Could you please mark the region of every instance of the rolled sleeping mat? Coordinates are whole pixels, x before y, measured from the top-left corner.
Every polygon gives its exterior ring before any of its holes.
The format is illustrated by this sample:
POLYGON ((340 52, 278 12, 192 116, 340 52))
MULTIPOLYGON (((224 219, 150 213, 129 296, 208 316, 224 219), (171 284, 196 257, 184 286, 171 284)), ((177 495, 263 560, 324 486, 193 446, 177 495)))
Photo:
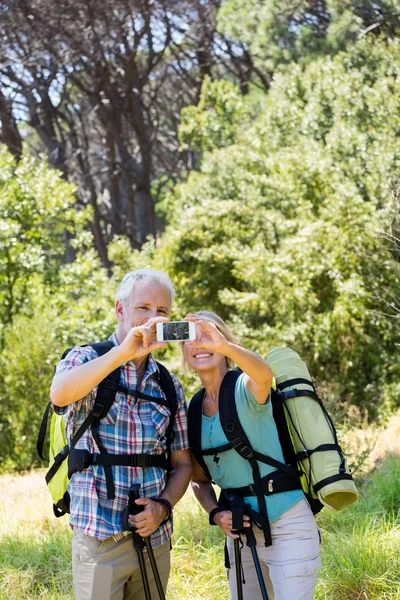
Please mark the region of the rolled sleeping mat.
MULTIPOLYGON (((356 502, 359 495, 349 470, 344 456, 338 444, 335 428, 321 401, 310 395, 287 397, 284 402, 287 409, 286 419, 296 453, 312 451, 320 446, 335 444, 339 449, 323 449, 313 452, 307 457, 298 462, 308 479, 311 475, 311 483, 314 491, 321 503, 335 511, 339 511, 356 502)), ((290 348, 282 347, 275 347, 268 353, 267 360, 271 367, 278 387, 284 394, 296 389, 306 391, 315 394, 315 389, 306 365, 299 355, 290 348), (307 381, 299 383, 294 383, 288 386, 284 384, 294 379, 302 379, 307 381)))

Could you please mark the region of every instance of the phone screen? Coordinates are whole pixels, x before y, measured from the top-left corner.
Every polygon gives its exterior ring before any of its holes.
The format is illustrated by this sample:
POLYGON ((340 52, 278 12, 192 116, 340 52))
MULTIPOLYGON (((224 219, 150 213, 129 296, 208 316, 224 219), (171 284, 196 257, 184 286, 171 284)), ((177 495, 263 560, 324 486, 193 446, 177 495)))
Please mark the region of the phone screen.
POLYGON ((177 322, 163 323, 163 335, 164 341, 184 341, 190 339, 189 326, 189 322, 181 321, 182 322, 177 322))

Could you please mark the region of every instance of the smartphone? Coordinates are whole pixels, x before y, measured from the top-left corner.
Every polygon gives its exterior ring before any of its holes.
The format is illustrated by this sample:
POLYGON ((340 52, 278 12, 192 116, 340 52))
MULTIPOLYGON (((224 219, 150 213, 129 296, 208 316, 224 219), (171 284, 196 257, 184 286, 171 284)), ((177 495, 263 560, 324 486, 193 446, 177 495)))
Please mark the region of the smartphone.
POLYGON ((175 322, 160 322, 156 324, 157 341, 192 341, 196 339, 196 331, 194 322, 180 321, 175 322))

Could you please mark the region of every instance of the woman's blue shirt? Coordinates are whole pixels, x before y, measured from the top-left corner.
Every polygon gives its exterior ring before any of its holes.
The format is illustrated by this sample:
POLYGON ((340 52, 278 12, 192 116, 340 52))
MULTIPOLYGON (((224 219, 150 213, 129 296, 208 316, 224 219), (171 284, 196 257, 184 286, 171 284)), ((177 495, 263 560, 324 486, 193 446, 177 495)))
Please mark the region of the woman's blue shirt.
MULTIPOLYGON (((282 451, 272 411, 272 405, 270 400, 262 405, 258 404, 249 391, 245 383, 245 377, 243 372, 239 377, 236 383, 235 392, 236 405, 240 422, 248 437, 253 450, 271 457, 279 461, 284 462, 282 451)), ((215 483, 222 489, 245 486, 253 483, 253 477, 250 463, 241 457, 233 448, 219 454, 216 458, 212 456, 204 456, 204 460, 215 483)), ((295 490, 266 496, 267 512, 271 523, 277 520, 285 511, 304 498, 303 490, 295 490)), ((228 443, 220 422, 219 413, 211 417, 202 415, 202 426, 201 445, 203 450, 223 445, 228 443)), ((259 461, 261 478, 267 475, 276 469, 259 461)), ((254 510, 259 511, 257 497, 251 496, 244 499, 254 510)))

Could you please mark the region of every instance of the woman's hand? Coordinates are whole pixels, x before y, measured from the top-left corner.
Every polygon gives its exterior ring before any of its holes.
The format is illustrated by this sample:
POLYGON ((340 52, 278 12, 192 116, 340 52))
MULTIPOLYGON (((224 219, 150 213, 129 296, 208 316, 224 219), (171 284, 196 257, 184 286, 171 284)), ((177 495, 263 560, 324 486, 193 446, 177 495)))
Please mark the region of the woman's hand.
POLYGON ((224 336, 218 329, 214 323, 203 319, 195 315, 189 314, 183 319, 186 321, 194 322, 196 326, 196 340, 185 342, 185 346, 201 348, 216 352, 223 354, 229 346, 229 343, 224 336))
MULTIPOLYGON (((236 539, 240 536, 232 531, 232 512, 228 510, 224 510, 216 513, 213 519, 215 523, 219 526, 224 533, 226 535, 233 539, 236 539)), ((251 526, 249 516, 245 515, 243 517, 243 528, 247 528, 251 526)))

